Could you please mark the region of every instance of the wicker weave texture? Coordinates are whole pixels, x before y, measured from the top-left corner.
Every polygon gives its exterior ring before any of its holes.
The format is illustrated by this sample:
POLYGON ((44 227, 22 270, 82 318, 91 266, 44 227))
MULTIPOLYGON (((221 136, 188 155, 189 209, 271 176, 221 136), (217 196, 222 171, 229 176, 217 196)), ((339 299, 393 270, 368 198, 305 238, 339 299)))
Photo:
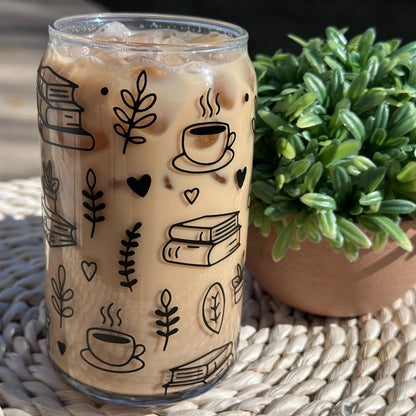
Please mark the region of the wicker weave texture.
POLYGON ((416 334, 415 291, 411 290, 393 304, 373 314, 351 319, 331 319, 309 315, 290 308, 272 299, 259 288, 246 270, 246 281, 243 322, 240 336, 239 355, 236 364, 226 378, 216 387, 198 397, 161 408, 144 409, 115 407, 108 404, 97 403, 67 386, 53 370, 47 357, 45 335, 45 318, 43 298, 43 255, 41 242, 40 193, 40 180, 34 179, 0 183, 0 416, 70 416, 96 416, 100 415, 135 416, 209 416, 213 415, 232 416, 267 415, 290 416, 332 416, 403 415, 416 416, 416 334))

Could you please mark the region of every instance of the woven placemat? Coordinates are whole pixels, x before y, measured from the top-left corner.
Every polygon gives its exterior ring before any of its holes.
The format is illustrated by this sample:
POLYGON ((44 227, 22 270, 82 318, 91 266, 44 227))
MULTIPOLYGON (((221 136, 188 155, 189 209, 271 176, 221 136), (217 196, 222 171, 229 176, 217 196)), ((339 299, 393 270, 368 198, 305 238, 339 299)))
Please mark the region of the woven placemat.
POLYGON ((68 387, 53 370, 47 356, 45 336, 45 318, 43 298, 43 257, 41 241, 40 196, 40 180, 35 179, 0 182, 0 416, 46 415, 51 416, 141 415, 152 416, 209 416, 213 415, 234 416, 263 415, 329 416, 400 415, 416 416, 416 332, 415 291, 411 290, 393 304, 375 313, 352 319, 329 319, 306 314, 283 305, 264 293, 246 272, 246 290, 238 360, 228 376, 217 386, 198 397, 161 408, 144 409, 116 407, 96 402, 68 387))

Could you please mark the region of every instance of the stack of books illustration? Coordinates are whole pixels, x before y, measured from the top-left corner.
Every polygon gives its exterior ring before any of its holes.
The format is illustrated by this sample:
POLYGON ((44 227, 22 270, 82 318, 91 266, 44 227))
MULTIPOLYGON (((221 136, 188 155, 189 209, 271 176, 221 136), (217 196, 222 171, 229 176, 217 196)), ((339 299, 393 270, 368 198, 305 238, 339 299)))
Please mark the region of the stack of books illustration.
POLYGON ((40 67, 38 73, 37 89, 38 117, 39 129, 43 140, 51 144, 63 147, 82 150, 91 150, 94 146, 94 139, 91 134, 84 130, 81 125, 81 113, 85 110, 75 102, 74 95, 74 90, 79 86, 61 76, 48 67, 40 67))
POLYGON ((209 215, 200 217, 179 223, 174 224, 169 231, 170 240, 166 244, 163 249, 163 257, 165 261, 178 264, 209 267, 223 260, 235 251, 240 245, 240 232, 241 226, 239 223, 238 212, 225 213, 227 214, 209 215))

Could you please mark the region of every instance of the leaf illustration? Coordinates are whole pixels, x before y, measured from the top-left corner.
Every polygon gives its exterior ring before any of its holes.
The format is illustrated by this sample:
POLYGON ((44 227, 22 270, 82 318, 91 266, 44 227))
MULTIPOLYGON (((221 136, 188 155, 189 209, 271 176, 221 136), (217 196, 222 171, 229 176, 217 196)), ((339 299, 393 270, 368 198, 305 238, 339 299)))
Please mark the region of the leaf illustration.
POLYGON ((121 287, 127 287, 130 291, 134 290, 131 288, 138 282, 137 278, 131 279, 129 276, 137 271, 131 266, 135 266, 135 260, 129 258, 135 254, 135 251, 132 249, 139 246, 138 242, 133 240, 137 239, 142 235, 137 232, 141 226, 141 222, 137 222, 131 230, 127 230, 125 231, 127 238, 126 240, 121 240, 122 249, 118 252, 124 257, 119 261, 119 265, 123 267, 118 273, 124 277, 125 281, 120 282, 121 287))
POLYGON ((209 287, 204 297, 202 308, 202 314, 204 322, 208 329, 214 333, 219 334, 223 323, 225 308, 225 295, 224 290, 222 286, 218 281, 209 287))
POLYGON ((145 70, 141 71, 137 79, 136 84, 137 89, 139 93, 139 94, 143 93, 147 85, 147 75, 145 71, 143 71, 145 70))
POLYGON ((164 352, 167 348, 169 337, 175 334, 180 330, 177 328, 172 328, 173 325, 177 323, 181 318, 177 316, 172 316, 178 312, 178 306, 170 307, 172 299, 171 293, 168 289, 164 289, 160 297, 160 302, 163 308, 155 310, 155 314, 159 317, 164 318, 163 320, 160 319, 156 320, 156 325, 162 328, 158 330, 157 329, 156 334, 165 338, 163 349, 164 352))
POLYGON ((151 113, 143 115, 143 113, 151 109, 154 105, 157 99, 156 94, 152 93, 144 95, 147 84, 147 75, 145 70, 142 70, 138 76, 136 83, 137 93, 136 97, 128 89, 122 89, 120 93, 122 101, 125 106, 127 111, 119 107, 114 107, 113 110, 116 116, 121 123, 116 123, 113 127, 117 134, 124 138, 123 155, 126 152, 128 143, 138 144, 146 142, 146 138, 142 136, 133 135, 133 130, 142 129, 149 127, 156 121, 157 117, 155 113, 151 113))
POLYGON ((142 111, 146 111, 148 110, 155 104, 156 100, 156 95, 153 93, 151 93, 142 98, 139 103, 141 110, 142 111))
POLYGON ((121 91, 121 95, 123 103, 129 108, 132 109, 134 109, 135 105, 135 101, 133 96, 131 92, 125 89, 121 91))
POLYGON ((95 231, 95 227, 96 223, 104 221, 105 217, 102 215, 98 215, 98 212, 103 210, 105 208, 106 204, 102 202, 100 203, 96 203, 97 200, 103 197, 104 193, 101 191, 95 191, 96 181, 96 176, 94 171, 90 168, 87 172, 86 177, 86 181, 88 190, 82 190, 82 195, 88 200, 83 202, 83 206, 91 213, 84 213, 84 217, 93 224, 92 225, 90 237, 93 238, 95 231))
POLYGON ((53 276, 51 282, 52 288, 54 293, 51 297, 52 304, 55 310, 60 317, 60 328, 62 328, 62 322, 63 318, 68 318, 72 317, 74 313, 74 309, 70 306, 65 306, 64 303, 68 302, 74 297, 74 293, 73 289, 69 288, 65 288, 66 280, 66 271, 63 265, 59 265, 58 270, 58 277, 57 281, 53 276))

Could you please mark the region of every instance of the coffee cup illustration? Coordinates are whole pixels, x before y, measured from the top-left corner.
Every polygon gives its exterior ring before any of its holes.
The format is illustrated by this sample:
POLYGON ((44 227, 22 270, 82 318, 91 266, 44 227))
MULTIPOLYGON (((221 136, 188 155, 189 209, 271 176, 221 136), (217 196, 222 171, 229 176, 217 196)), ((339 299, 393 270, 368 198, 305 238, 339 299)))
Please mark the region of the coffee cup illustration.
POLYGON ((234 156, 234 152, 232 146, 235 140, 236 136, 235 132, 231 132, 228 124, 223 122, 213 121, 193 124, 185 128, 182 133, 181 145, 182 149, 182 153, 175 157, 172 163, 176 169, 183 172, 198 173, 203 173, 215 171, 224 167, 230 163, 234 156))
POLYGON ((87 343, 87 347, 81 351, 81 357, 88 363, 94 367, 105 371, 116 372, 128 372, 137 371, 144 367, 144 361, 140 358, 145 351, 145 346, 141 344, 137 344, 133 336, 129 334, 111 329, 99 328, 89 328, 86 335, 87 343))

